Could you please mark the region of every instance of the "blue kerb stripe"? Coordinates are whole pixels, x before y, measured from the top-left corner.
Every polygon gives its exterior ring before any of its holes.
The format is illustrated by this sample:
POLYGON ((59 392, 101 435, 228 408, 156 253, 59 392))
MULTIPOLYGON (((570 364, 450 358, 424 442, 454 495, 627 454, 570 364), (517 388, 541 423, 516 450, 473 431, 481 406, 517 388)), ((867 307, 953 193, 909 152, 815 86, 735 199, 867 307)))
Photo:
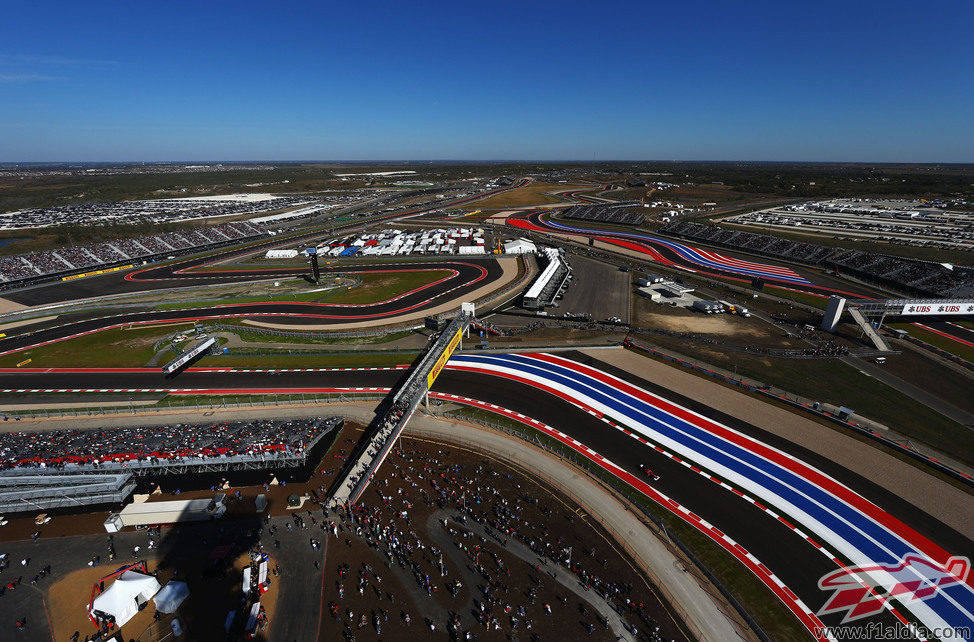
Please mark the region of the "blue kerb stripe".
POLYGON ((766 278, 793 283, 811 285, 810 281, 801 277, 792 277, 768 271, 745 268, 718 262, 700 255, 694 248, 678 243, 649 235, 584 228, 566 225, 548 220, 543 220, 544 224, 559 230, 583 233, 625 238, 661 245, 674 251, 687 260, 698 265, 736 274, 766 278))
MULTIPOLYGON (((765 460, 745 449, 617 390, 609 385, 565 367, 517 355, 455 355, 451 361, 500 364, 556 382, 587 395, 634 423, 646 424, 655 431, 692 448, 697 453, 745 476, 779 497, 799 507, 874 562, 890 563, 913 551, 908 544, 843 501, 783 467, 765 460), (688 435, 700 440, 688 444, 688 435), (637 409, 625 407, 622 398, 637 409), (672 424, 680 429, 665 426, 664 422, 672 424)), ((948 621, 967 621, 966 616, 944 598, 932 598, 927 602, 940 604, 937 612, 948 621), (945 617, 949 611, 954 618, 945 617)), ((974 608, 974 594, 959 584, 958 589, 951 591, 953 597, 970 611, 974 608)))

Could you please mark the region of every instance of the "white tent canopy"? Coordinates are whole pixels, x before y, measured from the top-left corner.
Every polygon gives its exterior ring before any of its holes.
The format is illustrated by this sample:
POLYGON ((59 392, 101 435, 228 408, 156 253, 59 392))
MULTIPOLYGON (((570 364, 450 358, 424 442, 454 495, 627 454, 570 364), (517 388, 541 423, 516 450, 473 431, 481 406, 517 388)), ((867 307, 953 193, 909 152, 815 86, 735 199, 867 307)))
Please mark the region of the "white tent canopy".
POLYGON ((153 576, 130 570, 119 575, 108 589, 95 598, 92 608, 92 613, 97 611, 114 617, 117 626, 121 627, 137 613, 141 605, 147 602, 160 590, 160 584, 153 576))
POLYGON ((156 608, 159 612, 167 614, 174 613, 181 603, 188 597, 190 592, 187 583, 176 581, 169 581, 153 598, 156 608))
POLYGON ((504 252, 507 254, 516 254, 533 253, 537 252, 537 246, 533 243, 524 239, 518 239, 504 243, 504 252))

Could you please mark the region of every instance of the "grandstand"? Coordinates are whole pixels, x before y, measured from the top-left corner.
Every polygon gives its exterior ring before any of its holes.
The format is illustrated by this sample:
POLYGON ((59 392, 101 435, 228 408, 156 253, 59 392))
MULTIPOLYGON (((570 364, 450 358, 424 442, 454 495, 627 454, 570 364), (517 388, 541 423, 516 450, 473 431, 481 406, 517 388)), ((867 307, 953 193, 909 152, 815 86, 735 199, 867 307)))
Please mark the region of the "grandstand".
POLYGON ((130 262, 151 260, 164 255, 178 254, 247 239, 266 234, 263 229, 249 222, 236 222, 219 225, 132 239, 125 239, 13 256, 0 257, 0 288, 17 287, 56 276, 124 264, 130 262))
POLYGON ((645 216, 640 212, 631 210, 624 207, 599 205, 577 205, 566 210, 563 214, 564 218, 602 222, 626 225, 641 225, 645 220, 645 216))
POLYGON ((942 297, 969 297, 974 295, 974 269, 960 266, 947 267, 943 264, 871 253, 858 250, 846 250, 838 253, 829 259, 828 263, 839 269, 866 279, 924 294, 932 294, 942 297))
POLYGON ((835 252, 835 248, 808 243, 793 241, 774 236, 698 224, 690 222, 674 222, 663 227, 661 231, 668 234, 702 241, 712 244, 737 249, 742 249, 756 254, 813 264, 818 264, 835 252))
POLYGON ((90 431, 62 430, 39 432, 13 432, 0 434, 0 469, 30 469, 61 470, 66 472, 97 471, 101 472, 126 471, 137 475, 206 472, 218 470, 294 467, 303 465, 307 454, 328 434, 343 424, 342 417, 302 420, 263 420, 228 422, 216 424, 116 428, 90 431))
POLYGON ((93 472, 69 472, 35 468, 31 469, 15 469, 0 471, 0 512, 9 513, 66 508, 76 509, 80 506, 103 504, 116 504, 125 500, 137 486, 131 472, 97 473, 93 472))
POLYGON ((829 266, 881 284, 920 294, 930 294, 940 297, 966 297, 974 293, 974 269, 959 266, 947 267, 941 264, 856 250, 842 250, 837 248, 789 240, 773 236, 688 222, 674 222, 662 228, 661 232, 680 237, 766 256, 816 265, 829 266))
POLYGON ((0 213, 0 230, 23 229, 64 225, 100 225, 121 222, 131 223, 140 222, 164 223, 215 217, 240 216, 265 213, 318 202, 321 197, 292 196, 288 197, 254 194, 199 197, 108 202, 81 203, 44 208, 32 208, 9 212, 0 213))
POLYGON ((571 274, 571 268, 562 258, 558 248, 547 248, 542 251, 541 256, 547 263, 542 272, 523 295, 523 307, 527 309, 542 309, 546 306, 552 304, 557 296, 562 290, 571 274))

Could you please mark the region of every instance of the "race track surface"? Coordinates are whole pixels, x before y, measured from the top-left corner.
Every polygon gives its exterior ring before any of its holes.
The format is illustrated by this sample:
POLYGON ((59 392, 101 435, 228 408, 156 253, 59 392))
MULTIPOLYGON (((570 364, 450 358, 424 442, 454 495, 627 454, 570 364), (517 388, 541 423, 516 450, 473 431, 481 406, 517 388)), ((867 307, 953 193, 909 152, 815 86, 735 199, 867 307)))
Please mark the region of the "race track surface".
MULTIPOLYGON (((828 597, 818 586, 818 578, 837 569, 833 553, 824 554, 810 539, 826 543, 816 530, 797 531, 787 519, 778 519, 759 502, 751 501, 646 443, 640 442, 595 414, 577 407, 578 399, 568 398, 496 373, 475 369, 506 358, 505 354, 487 357, 455 357, 436 383, 435 392, 481 400, 531 417, 559 430, 636 476, 641 476, 639 465, 647 465, 661 476, 651 485, 730 537, 767 567, 814 612, 828 597)), ((222 371, 218 369, 190 370, 168 380, 160 372, 136 369, 126 372, 0 372, 0 387, 4 394, 15 394, 19 390, 171 390, 178 394, 229 394, 249 392, 350 390, 358 388, 387 389, 396 385, 406 374, 404 369, 360 369, 281 371, 222 371)), ((922 534, 935 548, 955 552, 972 550, 971 541, 883 489, 820 456, 735 419, 710 410, 704 404, 680 396, 582 355, 571 354, 580 369, 586 362, 602 371, 650 392, 797 459, 851 489, 910 530, 922 534)), ((895 614, 885 611, 864 621, 894 624, 895 614)), ((825 624, 839 624, 843 613, 821 616, 825 624)), ((509 355, 532 365, 532 355, 509 355)))
MULTIPOLYGON (((379 320, 432 308, 451 300, 459 298, 501 278, 503 270, 495 259, 473 261, 447 260, 441 261, 370 264, 341 264, 340 271, 347 273, 379 273, 412 272, 420 270, 448 271, 449 275, 427 285, 377 303, 368 304, 290 303, 246 303, 157 311, 125 312, 104 317, 104 311, 98 316, 67 322, 57 319, 20 329, 17 334, 0 339, 0 354, 58 341, 108 328, 137 324, 166 323, 226 318, 259 319, 298 328, 307 324, 323 325, 357 321, 379 320)), ((138 274, 143 278, 172 274, 169 266, 138 274)))
POLYGON ((716 252, 648 233, 586 227, 584 221, 569 223, 551 220, 545 212, 535 211, 507 219, 506 223, 512 227, 551 234, 586 236, 629 250, 645 254, 647 258, 663 265, 684 270, 697 275, 717 277, 746 282, 759 277, 768 284, 826 296, 834 294, 854 298, 868 298, 873 293, 865 288, 832 278, 818 271, 780 264, 723 250, 716 252))
MULTIPOLYGON (((515 184, 423 208, 370 217, 329 228, 286 237, 270 237, 260 242, 252 242, 242 249, 238 246, 230 246, 222 250, 210 252, 208 256, 198 256, 92 277, 62 282, 58 281, 4 293, 3 298, 25 305, 35 306, 115 294, 220 283, 229 283, 266 278, 297 276, 310 273, 310 268, 304 266, 293 268, 253 270, 231 268, 201 272, 205 268, 278 246, 297 246, 300 241, 316 240, 385 221, 415 216, 437 209, 455 206, 485 198, 522 187, 530 183, 531 179, 523 179, 515 184)), ((324 274, 333 271, 348 271, 343 264, 332 267, 321 266, 324 274)))

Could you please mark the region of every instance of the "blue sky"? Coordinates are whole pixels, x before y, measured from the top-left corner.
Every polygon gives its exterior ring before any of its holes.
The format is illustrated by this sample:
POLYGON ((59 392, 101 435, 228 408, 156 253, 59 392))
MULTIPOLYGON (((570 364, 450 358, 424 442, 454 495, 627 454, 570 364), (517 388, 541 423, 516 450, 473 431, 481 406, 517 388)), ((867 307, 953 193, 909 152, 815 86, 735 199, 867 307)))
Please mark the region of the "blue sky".
POLYGON ((246 2, 68 2, 6 3, 0 23, 0 161, 383 159, 700 159, 974 162, 974 3, 966 1, 918 2, 600 2, 246 2))

